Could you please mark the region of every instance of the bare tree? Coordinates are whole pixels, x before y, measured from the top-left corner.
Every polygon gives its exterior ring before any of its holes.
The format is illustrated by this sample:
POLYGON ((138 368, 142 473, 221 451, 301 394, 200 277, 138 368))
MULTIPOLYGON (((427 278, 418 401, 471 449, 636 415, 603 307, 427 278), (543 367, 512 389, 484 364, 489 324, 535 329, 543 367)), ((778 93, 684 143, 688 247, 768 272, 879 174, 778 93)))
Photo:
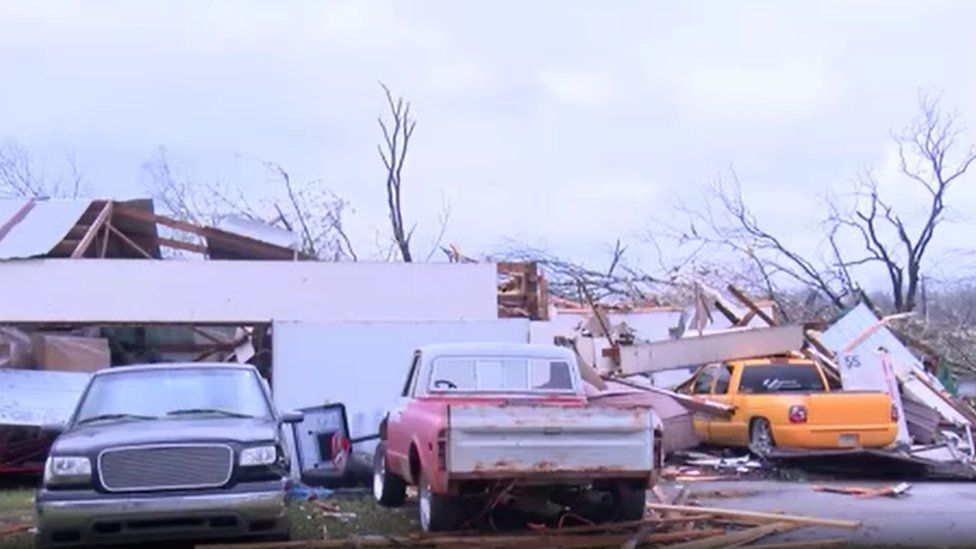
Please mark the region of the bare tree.
POLYGON ((343 225, 343 217, 349 208, 349 203, 337 196, 318 179, 304 184, 296 184, 287 170, 277 163, 266 161, 259 161, 264 169, 281 183, 281 190, 254 203, 239 187, 232 190, 219 183, 195 181, 191 178, 174 170, 165 149, 161 148, 154 157, 143 165, 154 198, 174 217, 198 224, 215 226, 226 216, 236 216, 271 225, 278 225, 299 235, 301 242, 300 252, 324 260, 338 261, 348 259, 359 260, 343 225))
POLYGON ((976 159, 976 149, 971 147, 959 153, 958 141, 962 132, 956 116, 941 109, 937 98, 921 97, 919 118, 901 132, 893 136, 898 146, 900 172, 907 182, 922 192, 925 213, 920 223, 910 223, 881 193, 879 183, 870 172, 861 178, 857 195, 858 202, 849 214, 845 215, 836 206, 832 207, 832 237, 845 231, 854 235, 863 249, 861 255, 847 259, 836 251, 837 265, 846 272, 849 268, 861 265, 874 264, 882 266, 890 281, 890 293, 895 311, 914 311, 917 305, 925 258, 938 228, 944 221, 947 212, 946 195, 965 174, 976 159))
POLYGON ((956 116, 942 111, 937 100, 923 97, 920 102, 920 116, 913 124, 893 136, 898 146, 901 172, 908 184, 903 189, 923 192, 926 213, 921 223, 911 223, 883 195, 880 185, 871 174, 864 176, 856 186, 853 205, 846 207, 835 195, 826 198, 827 213, 823 225, 826 232, 823 255, 798 249, 763 225, 744 200, 739 182, 733 170, 730 183, 720 180, 709 186, 703 204, 681 208, 688 220, 688 229, 670 229, 680 245, 694 245, 697 258, 711 258, 715 249, 724 249, 750 262, 770 298, 779 300, 786 294, 797 296, 796 287, 805 287, 813 292, 804 302, 811 304, 822 298, 832 309, 841 309, 863 291, 857 276, 872 265, 881 265, 889 277, 891 302, 897 312, 912 311, 916 308, 927 252, 939 225, 945 221, 947 192, 956 185, 976 158, 976 151, 971 147, 958 154, 960 131, 956 116))
POLYGON ((78 198, 85 190, 84 178, 78 167, 75 157, 70 154, 66 157, 67 173, 53 179, 47 177, 40 171, 35 168, 32 157, 25 148, 14 142, 8 142, 0 146, 0 197, 7 198, 19 197, 24 198, 78 198))
POLYGON ((415 227, 406 230, 402 210, 401 196, 402 170, 407 155, 409 142, 417 123, 410 115, 410 103, 401 96, 395 100, 389 88, 385 84, 379 83, 385 94, 392 120, 388 123, 381 117, 377 119, 383 133, 384 143, 377 146, 386 171, 386 188, 389 213, 394 240, 404 262, 412 262, 410 243, 415 227))

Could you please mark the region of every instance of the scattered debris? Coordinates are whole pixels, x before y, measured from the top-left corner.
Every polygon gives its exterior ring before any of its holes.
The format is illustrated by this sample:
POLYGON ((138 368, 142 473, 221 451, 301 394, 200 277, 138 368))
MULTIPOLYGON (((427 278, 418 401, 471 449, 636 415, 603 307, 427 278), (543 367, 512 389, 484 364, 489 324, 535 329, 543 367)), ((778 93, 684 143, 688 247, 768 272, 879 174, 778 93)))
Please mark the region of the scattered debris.
POLYGON ((289 489, 286 497, 288 501, 310 501, 330 498, 334 494, 333 490, 327 488, 310 486, 300 483, 294 483, 289 489))
POLYGON ((850 486, 840 487, 836 486, 814 485, 812 489, 819 492, 825 492, 852 495, 862 498, 870 498, 884 496, 896 498, 907 494, 911 487, 909 483, 902 483, 894 485, 878 488, 854 487, 850 486))
MULTIPOLYGON (((327 539, 285 543, 253 543, 230 546, 217 545, 205 546, 211 549, 265 549, 299 547, 308 549, 350 547, 434 547, 438 548, 501 547, 531 548, 540 547, 572 549, 577 548, 618 548, 631 549, 647 544, 661 544, 688 549, 702 549, 745 546, 770 536, 810 526, 857 530, 861 523, 851 521, 685 505, 660 503, 648 504, 645 520, 564 527, 551 527, 536 524, 526 532, 505 532, 488 535, 481 532, 454 532, 439 534, 415 534, 394 536, 378 535, 353 536, 345 539, 327 539)), ((681 489, 673 497, 661 488, 652 492, 660 500, 682 501, 688 490, 681 489)), ((806 541, 808 547, 835 546, 838 540, 806 541)), ((328 502, 318 502, 319 506, 331 509, 338 507, 328 502)))
POLYGON ((6 527, 0 528, 0 538, 7 536, 30 531, 32 528, 31 524, 24 523, 6 527))

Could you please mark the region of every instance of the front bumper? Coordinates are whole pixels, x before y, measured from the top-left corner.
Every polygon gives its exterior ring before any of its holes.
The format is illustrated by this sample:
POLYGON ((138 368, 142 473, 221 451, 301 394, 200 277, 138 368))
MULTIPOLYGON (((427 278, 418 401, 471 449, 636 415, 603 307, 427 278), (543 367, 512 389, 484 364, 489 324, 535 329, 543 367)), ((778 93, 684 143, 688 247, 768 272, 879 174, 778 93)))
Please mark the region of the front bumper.
POLYGON ((218 489, 203 491, 159 492, 147 494, 105 494, 89 490, 41 490, 37 493, 35 508, 38 532, 36 540, 38 547, 69 547, 75 545, 126 543, 183 539, 233 539, 259 536, 281 538, 287 537, 289 526, 286 513, 284 480, 255 483, 242 483, 230 489, 218 489))

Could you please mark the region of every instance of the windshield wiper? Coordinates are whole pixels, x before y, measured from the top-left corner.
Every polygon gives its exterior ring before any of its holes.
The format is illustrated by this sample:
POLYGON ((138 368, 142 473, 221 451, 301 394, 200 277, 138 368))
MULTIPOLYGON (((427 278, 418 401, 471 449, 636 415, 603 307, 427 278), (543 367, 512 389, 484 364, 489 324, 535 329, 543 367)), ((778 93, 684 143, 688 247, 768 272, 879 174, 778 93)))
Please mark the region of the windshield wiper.
POLYGON ((216 414, 228 417, 241 418, 253 418, 254 416, 231 411, 213 408, 189 408, 187 409, 181 409, 168 412, 167 415, 183 415, 206 414, 216 414))
POLYGON ((153 420, 158 419, 157 417, 144 415, 120 413, 114 413, 112 414, 102 414, 89 417, 78 421, 77 424, 79 425, 102 420, 121 420, 125 419, 132 420, 153 420))

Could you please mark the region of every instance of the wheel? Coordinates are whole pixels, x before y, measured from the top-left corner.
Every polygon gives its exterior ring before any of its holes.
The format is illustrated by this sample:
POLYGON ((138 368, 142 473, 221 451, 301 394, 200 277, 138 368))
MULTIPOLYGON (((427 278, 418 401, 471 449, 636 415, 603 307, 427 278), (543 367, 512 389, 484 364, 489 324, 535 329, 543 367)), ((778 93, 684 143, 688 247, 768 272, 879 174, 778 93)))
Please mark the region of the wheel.
POLYGON ((460 511, 454 497, 433 494, 426 473, 421 473, 418 489, 418 503, 420 524, 423 531, 428 532, 452 531, 458 527, 460 520, 460 511))
POLYGON ((373 461, 373 491, 374 497, 379 504, 388 507, 398 507, 403 505, 406 499, 406 485, 402 477, 388 471, 386 465, 385 443, 380 442, 376 448, 373 461))
POLYGON ((622 480, 615 484, 613 492, 614 510, 613 519, 617 521, 634 521, 643 519, 646 508, 646 491, 643 483, 626 480, 622 480))
POLYGON ((749 449, 755 454, 762 457, 769 455, 775 446, 771 427, 768 421, 764 418, 754 418, 750 424, 749 435, 749 449))

